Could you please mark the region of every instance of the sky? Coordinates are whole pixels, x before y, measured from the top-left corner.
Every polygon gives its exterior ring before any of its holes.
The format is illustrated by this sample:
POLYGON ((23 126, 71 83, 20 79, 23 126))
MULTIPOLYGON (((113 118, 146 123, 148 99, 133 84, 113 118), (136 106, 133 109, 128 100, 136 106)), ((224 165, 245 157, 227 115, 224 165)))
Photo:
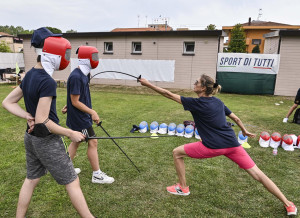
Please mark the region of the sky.
POLYGON ((88 0, 0 0, 0 25, 6 25, 21 26, 25 29, 30 30, 45 26, 55 27, 65 32, 72 29, 78 32, 101 32, 110 31, 115 28, 124 28, 145 27, 149 24, 158 23, 164 23, 166 19, 169 25, 174 29, 181 28, 188 28, 192 30, 204 30, 210 24, 216 25, 217 29, 222 29, 222 26, 232 26, 238 23, 247 23, 250 16, 254 20, 268 21, 296 25, 300 25, 300 0, 191 0, 88 0), (261 16, 258 15, 261 8, 261 16))

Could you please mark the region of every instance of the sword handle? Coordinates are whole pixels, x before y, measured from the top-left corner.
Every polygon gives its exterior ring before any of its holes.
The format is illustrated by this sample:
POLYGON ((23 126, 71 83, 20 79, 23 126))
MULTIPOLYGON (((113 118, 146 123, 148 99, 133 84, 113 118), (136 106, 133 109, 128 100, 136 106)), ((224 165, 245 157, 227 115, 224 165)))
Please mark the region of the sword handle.
POLYGON ((141 74, 138 78, 137 76, 137 84, 141 78, 141 74))

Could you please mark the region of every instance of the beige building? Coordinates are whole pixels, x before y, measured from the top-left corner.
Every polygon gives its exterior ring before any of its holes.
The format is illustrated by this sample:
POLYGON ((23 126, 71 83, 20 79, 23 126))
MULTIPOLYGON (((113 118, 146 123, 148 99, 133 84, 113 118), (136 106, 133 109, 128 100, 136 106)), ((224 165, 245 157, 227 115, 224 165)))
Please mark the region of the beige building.
POLYGON ((19 38, 17 38, 12 35, 2 32, 0 32, 0 41, 2 41, 6 42, 9 46, 11 50, 13 53, 17 53, 21 51, 23 48, 22 40, 19 38))
MULTIPOLYGON (((248 53, 252 53, 253 48, 257 45, 258 45, 260 49, 260 53, 263 53, 265 45, 265 41, 264 34, 270 33, 271 32, 275 30, 280 30, 285 29, 283 30, 299 29, 300 25, 292 25, 273 22, 269 21, 251 20, 251 16, 247 23, 243 23, 241 24, 244 30, 246 39, 246 52, 248 53)), ((227 33, 229 38, 227 44, 226 42, 226 46, 228 45, 231 38, 231 32, 234 27, 235 26, 223 26, 221 29, 227 33)))
MULTIPOLYGON (((99 51, 99 59, 114 59, 171 60, 175 60, 174 82, 155 82, 159 85, 166 88, 179 88, 188 89, 193 88, 194 81, 199 78, 200 75, 204 73, 214 78, 216 77, 216 66, 217 56, 220 49, 222 50, 222 44, 220 47, 220 42, 223 42, 222 30, 216 30, 210 31, 204 30, 192 30, 188 31, 130 31, 79 33, 66 33, 62 36, 69 40, 72 46, 72 53, 71 58, 77 58, 75 51, 81 45, 95 46, 99 51)), ((36 62, 36 55, 33 47, 30 46, 31 35, 19 35, 23 40, 24 52, 25 70, 28 71, 36 62)), ((91 83, 120 85, 137 86, 136 81, 128 80, 102 79, 93 79, 91 83)), ((70 66, 64 70, 59 72, 55 72, 53 76, 57 79, 66 81, 69 75, 71 70, 70 66)))
POLYGON ((280 64, 275 86, 275 95, 291 96, 295 96, 300 86, 300 30, 282 30, 274 32, 264 35, 266 39, 265 48, 264 53, 276 53, 280 54, 280 64))

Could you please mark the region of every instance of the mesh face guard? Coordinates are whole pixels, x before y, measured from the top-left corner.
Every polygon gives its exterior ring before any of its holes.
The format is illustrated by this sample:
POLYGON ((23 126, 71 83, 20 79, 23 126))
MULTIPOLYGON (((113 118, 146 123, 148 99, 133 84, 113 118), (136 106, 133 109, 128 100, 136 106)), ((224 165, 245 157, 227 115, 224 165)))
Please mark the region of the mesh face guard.
POLYGON ((78 59, 89 59, 90 61, 91 68, 94 69, 98 66, 99 62, 98 50, 95 47, 91 46, 80 46, 77 50, 76 54, 78 54, 78 59))
POLYGON ((59 70, 63 70, 67 67, 70 62, 71 50, 71 46, 70 42, 66 39, 61 37, 49 37, 45 39, 43 48, 43 52, 51 54, 60 56, 61 58, 60 63, 58 63, 59 67, 59 70))

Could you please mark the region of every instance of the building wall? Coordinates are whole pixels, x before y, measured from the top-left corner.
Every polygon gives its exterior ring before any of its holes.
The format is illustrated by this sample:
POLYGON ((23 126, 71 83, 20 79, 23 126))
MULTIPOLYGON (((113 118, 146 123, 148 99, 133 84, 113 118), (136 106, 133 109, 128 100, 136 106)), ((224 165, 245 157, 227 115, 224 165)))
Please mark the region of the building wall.
POLYGON ((280 64, 275 87, 275 95, 292 96, 296 96, 297 92, 300 87, 300 76, 299 78, 300 70, 300 37, 287 37, 281 36, 280 57, 280 64))
POLYGON ((273 37, 265 38, 264 52, 262 53, 267 54, 276 54, 278 53, 279 37, 277 36, 275 37, 273 37))
MULTIPOLYGON (((78 56, 75 53, 78 46, 83 45, 95 46, 99 51, 99 59, 133 59, 156 60, 175 60, 174 83, 166 82, 157 82, 155 83, 165 88, 179 88, 188 89, 193 88, 194 81, 200 77, 200 75, 204 73, 214 78, 216 77, 216 65, 218 50, 218 37, 206 37, 202 36, 196 37, 184 37, 176 36, 168 37, 164 36, 156 37, 139 36, 139 37, 118 36, 106 38, 102 37, 92 38, 68 38, 72 46, 72 53, 71 58, 75 58, 78 56), (195 56, 187 56, 183 55, 183 45, 184 41, 195 41, 195 56), (132 55, 131 52, 132 41, 142 42, 142 55, 132 55), (113 42, 113 54, 103 54, 104 50, 104 42, 113 42)), ((26 71, 36 64, 36 55, 32 46, 30 49, 30 39, 24 39, 24 55, 26 71)), ((135 86, 139 85, 136 81, 128 80, 98 79, 93 79, 91 83, 135 86)), ((70 64, 65 70, 56 72, 53 74, 53 78, 66 81, 70 73, 70 64)))
POLYGON ((260 53, 263 53, 264 49, 265 41, 265 37, 264 39, 263 35, 268 33, 271 32, 270 30, 266 29, 254 29, 252 30, 245 30, 247 40, 248 38, 249 40, 249 44, 247 46, 247 51, 248 53, 252 53, 253 48, 257 45, 255 45, 252 44, 252 39, 261 39, 261 44, 259 45, 260 51, 260 53))

